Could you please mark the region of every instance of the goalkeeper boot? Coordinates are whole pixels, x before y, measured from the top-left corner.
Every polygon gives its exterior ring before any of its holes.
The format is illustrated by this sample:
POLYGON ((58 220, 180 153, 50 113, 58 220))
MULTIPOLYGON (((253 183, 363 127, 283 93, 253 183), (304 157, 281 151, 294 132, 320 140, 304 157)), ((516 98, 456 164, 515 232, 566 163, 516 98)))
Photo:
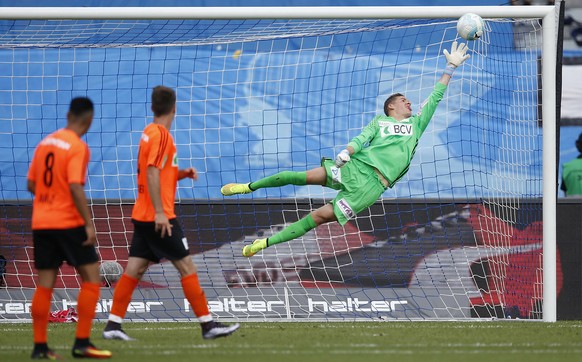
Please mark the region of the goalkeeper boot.
POLYGON ((74 358, 86 358, 101 359, 112 358, 112 353, 107 350, 102 350, 97 348, 92 344, 90 343, 86 346, 74 346, 72 350, 72 354, 74 358))
POLYGON ((202 335, 204 339, 213 339, 221 337, 225 337, 228 336, 237 330, 240 326, 239 324, 227 325, 214 321, 210 321, 201 325, 202 329, 202 335))
POLYGON ((243 184, 235 183, 231 183, 223 186, 220 191, 225 196, 230 196, 238 194, 247 194, 252 192, 254 191, 249 188, 250 183, 243 184))
POLYGON ((58 360, 62 360, 62 357, 57 354, 52 350, 51 349, 47 349, 43 351, 40 351, 34 350, 31 355, 31 359, 39 359, 58 360))
POLYGON ((262 239, 257 239, 250 245, 245 246, 242 251, 242 255, 246 257, 251 257, 253 256, 260 251, 268 247, 266 238, 262 239))

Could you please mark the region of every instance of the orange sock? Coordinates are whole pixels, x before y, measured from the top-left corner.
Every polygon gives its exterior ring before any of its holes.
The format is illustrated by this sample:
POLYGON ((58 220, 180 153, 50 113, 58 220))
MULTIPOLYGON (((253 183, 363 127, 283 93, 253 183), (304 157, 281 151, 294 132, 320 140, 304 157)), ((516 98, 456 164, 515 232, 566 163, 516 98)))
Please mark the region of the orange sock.
POLYGON ((133 291, 137 287, 139 280, 135 278, 131 277, 126 274, 123 274, 117 284, 115 288, 113 298, 113 302, 109 318, 110 321, 116 322, 121 324, 132 298, 133 291))
POLYGON ((52 295, 52 289, 42 287, 38 286, 32 300, 31 313, 33 321, 33 333, 34 343, 47 343, 47 331, 52 295))
POLYGON ((212 321, 212 317, 209 311, 206 297, 199 283, 198 277, 196 273, 183 277, 181 280, 183 290, 186 297, 193 309, 195 314, 200 322, 203 323, 212 321))
POLYGON ((92 324, 96 311, 96 305, 98 301, 100 292, 100 284, 84 282, 81 286, 77 301, 78 321, 76 334, 76 338, 81 339, 90 338, 92 324))

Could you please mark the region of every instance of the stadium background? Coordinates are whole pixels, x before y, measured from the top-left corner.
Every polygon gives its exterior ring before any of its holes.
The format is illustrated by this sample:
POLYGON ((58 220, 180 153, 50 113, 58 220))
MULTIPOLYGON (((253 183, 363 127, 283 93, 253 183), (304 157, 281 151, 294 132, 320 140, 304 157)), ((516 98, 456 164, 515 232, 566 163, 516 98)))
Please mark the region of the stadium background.
MULTIPOLYGON (((32 145, 59 126, 71 97, 78 92, 94 99, 99 106, 97 113, 98 120, 87 136, 88 145, 116 151, 93 153, 89 171, 88 191, 93 199, 133 199, 135 166, 132 161, 141 130, 150 115, 147 108, 148 91, 159 83, 178 88, 182 82, 197 84, 190 69, 185 69, 177 59, 180 48, 166 50, 150 49, 126 50, 96 49, 76 52, 77 57, 87 56, 85 65, 74 69, 65 67, 51 68, 32 62, 25 67, 0 67, 0 83, 10 80, 9 92, 0 91, 0 118, 4 114, 23 122, 0 122, 0 181, 3 200, 30 200, 30 195, 25 189, 25 178, 32 145), (37 83, 18 84, 17 75, 38 74, 37 83), (55 91, 51 94, 38 95, 33 91, 24 96, 23 88, 55 91), (70 81, 63 83, 57 76, 69 75, 70 81), (163 72, 159 67, 161 59, 165 59, 163 72), (141 52, 147 61, 140 61, 141 52), (132 90, 123 86, 131 84, 132 90)), ((200 171, 202 177, 195 188, 180 188, 179 197, 189 199, 219 199, 219 185, 231 180, 245 180, 273 172, 280 167, 300 170, 316 166, 322 155, 332 156, 347 140, 320 136, 317 129, 310 133, 315 135, 305 140, 307 149, 320 149, 320 153, 295 158, 288 138, 282 137, 275 146, 276 152, 269 153, 273 145, 262 143, 264 134, 275 132, 282 134, 293 132, 290 124, 293 117, 309 119, 317 116, 306 107, 303 114, 286 115, 290 122, 262 127, 270 122, 267 112, 260 115, 248 113, 247 123, 254 144, 218 145, 218 139, 228 140, 228 135, 216 129, 202 127, 191 134, 177 133, 178 155, 205 155, 191 158, 192 165, 200 171), (239 162, 236 156, 236 151, 256 153, 262 160, 239 162)), ((458 154, 463 145, 460 126, 438 127, 438 112, 427 136, 422 139, 417 156, 424 163, 431 163, 458 154), (461 142, 447 142, 452 139, 461 139, 461 142)), ((385 5, 380 1, 304 1, 166 1, 163 6, 187 6, 346 5, 385 5)), ((430 197, 430 182, 442 184, 456 184, 455 175, 426 174, 424 170, 411 168, 411 176, 432 181, 421 185, 408 183, 387 192, 386 197, 430 197)), ((576 252, 561 251, 562 255, 570 255, 570 259, 562 261, 564 273, 579 276, 568 281, 569 293, 576 292, 580 300, 580 273, 572 256, 579 256, 581 239, 578 230, 562 228, 560 232, 568 232, 567 248, 576 252)), ((232 120, 218 117, 220 113, 234 114, 236 109, 247 107, 235 99, 231 102, 206 102, 195 113, 217 114, 216 120, 225 128, 232 127, 232 120)), ((582 130, 582 126, 568 126, 567 131, 560 133, 560 164, 576 156, 574 141, 582 130)), ((320 83, 314 85, 319 91, 318 96, 332 104, 332 97, 349 98, 349 93, 326 92, 323 85, 326 61, 313 63, 309 70, 321 73, 320 83)), ((489 159, 488 167, 495 167, 497 143, 493 140, 489 148, 462 161, 470 163, 483 158, 489 159)), ((178 92, 178 116, 175 123, 176 129, 187 129, 193 120, 179 115, 192 111, 180 109, 180 97, 196 97, 178 92)), ((42 6, 102 6, 100 1, 48 1, 42 6)), ((390 5, 459 5, 457 1, 395 1, 390 5)), ((470 189, 451 188, 450 194, 439 193, 440 197, 469 198, 474 196, 470 189)), ((270 197, 308 196, 295 193, 294 188, 283 188, 263 194, 270 197)), ((161 6, 157 1, 125 1, 123 6, 161 6)), ((15 51, 13 61, 25 63, 33 53, 15 51)), ((374 49, 359 47, 357 52, 369 53, 369 59, 361 57, 363 63, 374 62, 374 49)), ((515 196, 528 197, 527 187, 504 190, 515 196)), ((207 98, 220 100, 221 89, 208 87, 207 98)), ((197 71, 204 72, 213 68, 210 62, 193 63, 197 71)), ((282 97, 268 107, 273 110, 289 108, 282 97)), ((582 52, 575 47, 568 47, 564 54, 569 57, 582 56, 582 52)), ((503 118, 492 118, 491 129, 503 130, 503 118)), ((223 51, 209 46, 199 50, 196 57, 204 58, 204 53, 223 51)), ((307 188, 309 197, 328 196, 317 189, 307 188)), ((429 34, 416 38, 420 46, 432 40, 429 34)), ((353 129, 347 118, 329 120, 353 129)), ((476 1, 473 5, 499 5, 499 1, 476 1)), ((267 78, 269 73, 252 74, 254 82, 267 78)), ((408 59, 384 59, 389 62, 409 61, 418 55, 411 53, 408 59)), ((417 106, 422 98, 421 94, 408 94, 417 106)), ((72 54, 65 49, 58 52, 59 59, 65 59, 72 54)), ((21 1, 18 6, 36 6, 34 1, 21 1)), ((483 101, 494 100, 494 95, 483 94, 483 101)), ((578 212, 580 208, 568 201, 569 209, 578 212)), ((476 103, 462 105, 474 109, 480 106, 476 103)), ((508 40, 500 38, 491 40, 500 44, 508 40)), ((0 1, 0 6, 14 6, 6 1, 0 1)), ((298 98, 307 104, 307 93, 298 98)), ((240 61, 264 61, 241 57, 240 61)), ((428 85, 416 84, 412 89, 420 89, 428 85)), ((539 164, 542 160, 531 158, 532 164, 539 164)), ((495 82, 497 79, 481 79, 482 82, 495 82)), ((582 114, 582 108, 568 112, 582 114)), ((541 127, 537 142, 541 145, 541 127)), ((568 89, 564 89, 565 98, 569 96, 568 89)), ((361 105, 362 109, 369 109, 369 105, 361 105)), ((381 75, 370 73, 379 80, 381 75)), ((183 62, 192 60, 182 57, 183 62)), ((496 138, 503 134, 496 132, 496 138)))

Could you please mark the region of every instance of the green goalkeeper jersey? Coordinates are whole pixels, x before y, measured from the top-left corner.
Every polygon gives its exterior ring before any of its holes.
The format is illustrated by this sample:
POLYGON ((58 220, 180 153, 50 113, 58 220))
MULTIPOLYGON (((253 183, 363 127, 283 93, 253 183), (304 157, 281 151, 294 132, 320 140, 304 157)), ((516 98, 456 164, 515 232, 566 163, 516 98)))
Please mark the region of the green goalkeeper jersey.
POLYGON ((351 140, 348 145, 354 149, 354 153, 351 157, 377 169, 389 182, 391 188, 407 172, 420 138, 427 127, 439 103, 442 99, 447 86, 439 82, 435 86, 433 91, 422 107, 420 113, 402 121, 383 115, 378 115, 364 128, 360 135, 351 140))

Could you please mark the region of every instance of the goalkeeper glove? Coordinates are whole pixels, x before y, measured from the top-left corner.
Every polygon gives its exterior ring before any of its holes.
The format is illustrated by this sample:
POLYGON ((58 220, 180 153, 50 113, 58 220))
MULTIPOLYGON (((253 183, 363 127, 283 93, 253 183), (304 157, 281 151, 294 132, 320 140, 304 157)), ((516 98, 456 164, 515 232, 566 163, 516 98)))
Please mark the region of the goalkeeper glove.
POLYGON ((445 71, 446 74, 451 75, 456 68, 464 63, 470 56, 469 54, 466 54, 468 47, 463 43, 457 46, 457 42, 456 41, 452 43, 451 52, 445 49, 443 52, 447 61, 447 65, 445 71))
POLYGON ((345 165, 349 160, 350 162, 350 155, 348 150, 347 149, 343 149, 336 157, 335 160, 335 165, 339 168, 340 168, 345 165))

